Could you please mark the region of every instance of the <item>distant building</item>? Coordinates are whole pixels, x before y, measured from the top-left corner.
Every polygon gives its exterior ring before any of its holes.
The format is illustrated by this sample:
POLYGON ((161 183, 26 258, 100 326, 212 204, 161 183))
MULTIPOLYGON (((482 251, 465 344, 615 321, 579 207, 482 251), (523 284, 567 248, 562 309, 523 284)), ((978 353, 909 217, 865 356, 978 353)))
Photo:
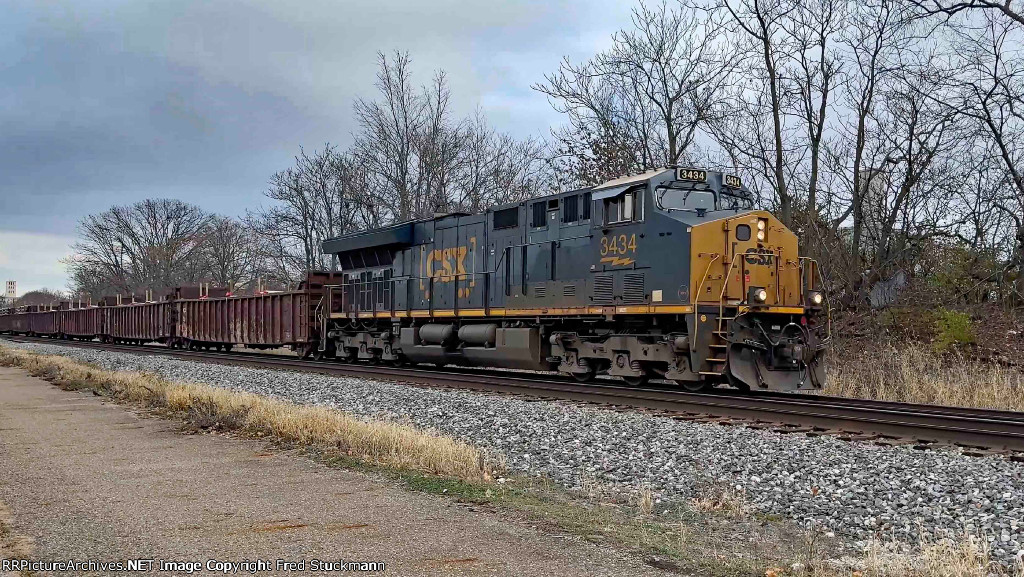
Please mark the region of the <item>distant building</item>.
POLYGON ((13 306, 14 303, 17 297, 17 283, 13 280, 8 280, 6 283, 6 288, 1 304, 5 306, 13 306))

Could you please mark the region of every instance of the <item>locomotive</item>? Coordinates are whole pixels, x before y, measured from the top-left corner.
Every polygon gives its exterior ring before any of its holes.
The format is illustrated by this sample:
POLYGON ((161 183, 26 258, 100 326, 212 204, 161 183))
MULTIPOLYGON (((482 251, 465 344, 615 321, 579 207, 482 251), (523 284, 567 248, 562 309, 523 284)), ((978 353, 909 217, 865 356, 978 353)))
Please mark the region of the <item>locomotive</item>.
POLYGON ((693 392, 722 382, 742 390, 790 391, 822 388, 825 377, 825 353, 829 338, 828 308, 816 262, 798 254, 798 237, 769 212, 754 209, 751 194, 738 176, 709 170, 670 166, 586 188, 495 207, 478 214, 453 213, 340 236, 323 242, 323 250, 340 264, 339 282, 324 286, 315 310, 316 356, 347 361, 471 365, 561 372, 587 382, 604 373, 638 387, 652 378, 668 379, 693 392))

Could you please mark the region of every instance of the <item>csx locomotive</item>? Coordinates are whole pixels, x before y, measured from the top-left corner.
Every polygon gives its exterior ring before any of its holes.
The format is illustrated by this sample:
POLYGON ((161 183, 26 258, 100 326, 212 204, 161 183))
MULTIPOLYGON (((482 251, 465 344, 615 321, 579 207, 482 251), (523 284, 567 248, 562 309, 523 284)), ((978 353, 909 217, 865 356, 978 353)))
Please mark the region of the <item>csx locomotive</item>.
POLYGON ((799 256, 797 236, 770 213, 754 209, 749 191, 737 176, 700 169, 668 167, 582 189, 496 207, 479 214, 448 214, 334 238, 323 243, 324 252, 335 255, 342 271, 342 282, 326 287, 314 317, 320 337, 315 355, 347 361, 452 364, 560 371, 584 382, 604 373, 638 386, 653 377, 672 380, 691 392, 722 382, 741 389, 779 390, 818 389, 824 384, 829 315, 814 260, 799 256))

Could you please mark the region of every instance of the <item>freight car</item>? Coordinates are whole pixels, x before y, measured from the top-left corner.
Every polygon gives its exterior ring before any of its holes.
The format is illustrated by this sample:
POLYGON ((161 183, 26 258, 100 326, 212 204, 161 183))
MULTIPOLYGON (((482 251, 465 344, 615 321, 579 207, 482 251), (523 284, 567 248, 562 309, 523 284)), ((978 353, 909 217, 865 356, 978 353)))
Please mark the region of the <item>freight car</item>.
POLYGON ((298 291, 266 293, 247 296, 229 296, 226 289, 210 289, 206 287, 180 287, 171 290, 155 302, 150 294, 140 303, 134 298, 106 297, 100 301, 102 306, 72 309, 62 305, 59 310, 40 307, 0 310, 0 332, 88 340, 98 338, 104 342, 139 345, 156 342, 174 348, 231 350, 236 345, 259 349, 289 347, 307 357, 314 353, 319 340, 319 325, 316 321, 316 307, 322 300, 323 286, 340 280, 332 272, 310 272, 298 291))
POLYGON ((668 167, 594 186, 493 208, 479 214, 449 214, 346 235, 323 242, 323 252, 334 255, 342 270, 342 282, 327 287, 316 311, 322 338, 315 354, 347 361, 453 364, 561 371, 585 382, 605 373, 639 386, 652 377, 666 378, 694 391, 722 382, 743 389, 781 390, 818 389, 824 384, 827 312, 815 261, 798 255, 798 237, 769 212, 755 210, 748 190, 737 176, 699 169, 668 167))

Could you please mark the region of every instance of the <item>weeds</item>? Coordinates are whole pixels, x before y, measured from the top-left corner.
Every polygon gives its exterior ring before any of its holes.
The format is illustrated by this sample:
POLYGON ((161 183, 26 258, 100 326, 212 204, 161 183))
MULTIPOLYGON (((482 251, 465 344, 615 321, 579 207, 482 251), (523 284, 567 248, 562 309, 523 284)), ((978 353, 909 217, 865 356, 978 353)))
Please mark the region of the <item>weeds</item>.
POLYGON ((975 343, 975 335, 971 318, 967 313, 945 309, 939 309, 935 323, 935 330, 936 334, 933 346, 937 352, 944 353, 959 345, 975 343))
POLYGON ((331 450, 343 455, 359 457, 384 466, 410 469, 472 481, 491 481, 495 468, 476 447, 441 435, 418 430, 410 426, 382 421, 365 421, 336 410, 323 407, 299 405, 248 393, 236 392, 206 385, 171 382, 150 374, 106 371, 65 357, 39 355, 0 347, 0 365, 21 367, 34 375, 69 389, 90 389, 124 402, 172 412, 198 428, 240 431, 253 436, 268 437, 331 450))
POLYGON ((919 552, 912 554, 904 553, 896 543, 871 540, 865 549, 863 559, 850 563, 812 564, 799 572, 785 573, 802 577, 932 577, 1024 577, 1024 566, 1019 559, 1014 567, 1006 567, 992 561, 985 539, 972 535, 964 535, 956 540, 948 538, 923 542, 919 552))
POLYGON ((718 514, 728 518, 743 518, 751 514, 751 508, 746 500, 744 492, 731 486, 724 485, 710 488, 691 500, 691 506, 695 511, 718 514))
POLYGON ((857 356, 833 355, 828 380, 824 392, 831 395, 905 402, 1024 411, 1024 372, 1017 369, 973 361, 957 350, 943 356, 923 344, 908 344, 897 348, 889 343, 872 353, 857 356))

